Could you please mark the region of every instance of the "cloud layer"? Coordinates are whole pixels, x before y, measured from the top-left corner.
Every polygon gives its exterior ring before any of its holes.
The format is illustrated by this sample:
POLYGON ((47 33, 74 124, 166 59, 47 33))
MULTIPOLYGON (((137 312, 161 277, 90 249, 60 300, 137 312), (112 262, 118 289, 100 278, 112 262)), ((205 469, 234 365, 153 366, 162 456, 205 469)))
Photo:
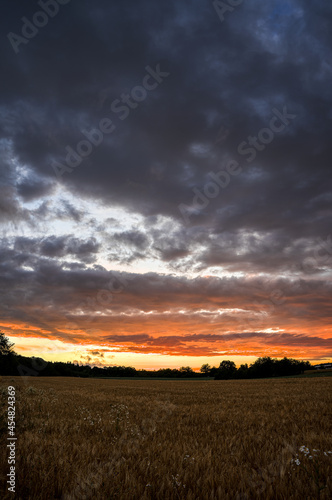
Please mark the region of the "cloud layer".
MULTIPOLYGON (((220 356, 224 354, 257 355, 273 352, 302 357, 331 358, 331 279, 332 245, 330 233, 332 191, 330 174, 332 101, 331 78, 331 6, 320 0, 313 5, 307 0, 244 2, 220 20, 212 2, 169 1, 163 6, 150 1, 112 3, 102 0, 96 3, 71 1, 60 5, 57 13, 14 51, 12 37, 7 37, 3 52, 0 133, 0 221, 3 237, 0 250, 1 294, 1 327, 11 334, 58 339, 67 343, 105 346, 123 352, 220 356), (236 175, 229 174, 227 182, 216 184, 216 175, 225 182, 229 162, 237 166, 236 175), (58 165, 64 166, 63 175, 59 175, 58 165)), ((6 1, 0 23, 4 39, 8 33, 26 34, 23 17, 32 22, 40 4, 6 1)))

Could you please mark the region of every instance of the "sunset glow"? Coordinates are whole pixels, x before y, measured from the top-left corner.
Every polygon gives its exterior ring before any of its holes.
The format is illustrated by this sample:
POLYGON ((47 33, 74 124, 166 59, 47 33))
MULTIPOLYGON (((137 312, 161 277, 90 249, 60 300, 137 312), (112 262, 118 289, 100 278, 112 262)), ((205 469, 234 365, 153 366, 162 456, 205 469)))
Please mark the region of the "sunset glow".
MULTIPOLYGON (((332 316, 331 164, 331 47, 309 15, 298 2, 265 4, 255 10, 248 4, 235 9, 224 24, 211 4, 192 8, 172 3, 161 17, 158 6, 150 5, 144 14, 130 10, 108 13, 107 3, 100 9, 85 2, 78 14, 73 1, 26 45, 9 40, 5 57, 9 67, 1 108, 1 147, 0 219, 2 234, 0 254, 1 278, 0 329, 13 341, 19 354, 100 366, 114 364, 146 368, 215 365, 228 358, 240 365, 261 356, 289 357, 319 362, 332 360, 331 320, 332 316), (67 24, 66 15, 80 18, 77 29, 67 24), (179 47, 179 36, 186 35, 179 47)), ((13 30, 20 19, 12 10, 13 30)))

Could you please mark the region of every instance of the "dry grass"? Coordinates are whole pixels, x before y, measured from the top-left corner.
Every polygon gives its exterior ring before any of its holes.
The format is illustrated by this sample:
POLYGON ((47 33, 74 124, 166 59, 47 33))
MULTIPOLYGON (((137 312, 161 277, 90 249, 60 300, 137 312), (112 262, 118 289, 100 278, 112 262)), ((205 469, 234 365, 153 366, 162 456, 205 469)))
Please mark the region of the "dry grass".
MULTIPOLYGON (((3 377, 0 383, 1 409, 5 408, 7 385, 14 385, 17 391, 17 499, 49 500, 54 499, 203 499, 328 499, 332 497, 332 454, 326 453, 332 450, 332 382, 331 378, 228 381, 175 381, 105 380, 57 378, 30 378, 26 384, 22 378, 3 377), (299 448, 304 445, 309 448, 309 452, 299 448)), ((15 497, 6 491, 5 476, 8 472, 6 442, 6 434, 1 426, 0 472, 0 497, 5 499, 15 497)))

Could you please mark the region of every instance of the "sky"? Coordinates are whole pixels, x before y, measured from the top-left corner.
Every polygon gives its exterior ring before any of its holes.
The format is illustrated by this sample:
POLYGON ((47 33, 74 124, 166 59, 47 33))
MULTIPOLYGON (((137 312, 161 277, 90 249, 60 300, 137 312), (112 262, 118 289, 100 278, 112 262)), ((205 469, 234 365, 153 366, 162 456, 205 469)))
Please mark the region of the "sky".
POLYGON ((217 365, 224 359, 247 364, 262 356, 299 358, 317 362, 332 360, 331 320, 332 316, 331 155, 332 81, 332 7, 327 1, 289 0, 168 1, 50 0, 41 1, 3 0, 0 19, 2 47, 1 73, 0 154, 0 328, 15 344, 16 353, 42 357, 48 361, 73 361, 95 365, 126 365, 149 369, 186 366, 217 365))

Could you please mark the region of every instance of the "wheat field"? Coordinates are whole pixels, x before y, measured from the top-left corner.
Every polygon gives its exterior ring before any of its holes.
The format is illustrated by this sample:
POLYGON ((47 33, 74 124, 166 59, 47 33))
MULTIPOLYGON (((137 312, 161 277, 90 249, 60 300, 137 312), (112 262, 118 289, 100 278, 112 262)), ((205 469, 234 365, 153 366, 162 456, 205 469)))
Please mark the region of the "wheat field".
POLYGON ((0 459, 1 467, 0 497, 26 500, 127 499, 244 499, 328 499, 332 497, 332 378, 294 378, 232 381, 104 380, 99 379, 23 377, 3 377, 0 383, 1 411, 0 421, 1 437, 0 459), (16 388, 16 494, 8 492, 6 484, 8 469, 6 402, 8 385, 16 388))

